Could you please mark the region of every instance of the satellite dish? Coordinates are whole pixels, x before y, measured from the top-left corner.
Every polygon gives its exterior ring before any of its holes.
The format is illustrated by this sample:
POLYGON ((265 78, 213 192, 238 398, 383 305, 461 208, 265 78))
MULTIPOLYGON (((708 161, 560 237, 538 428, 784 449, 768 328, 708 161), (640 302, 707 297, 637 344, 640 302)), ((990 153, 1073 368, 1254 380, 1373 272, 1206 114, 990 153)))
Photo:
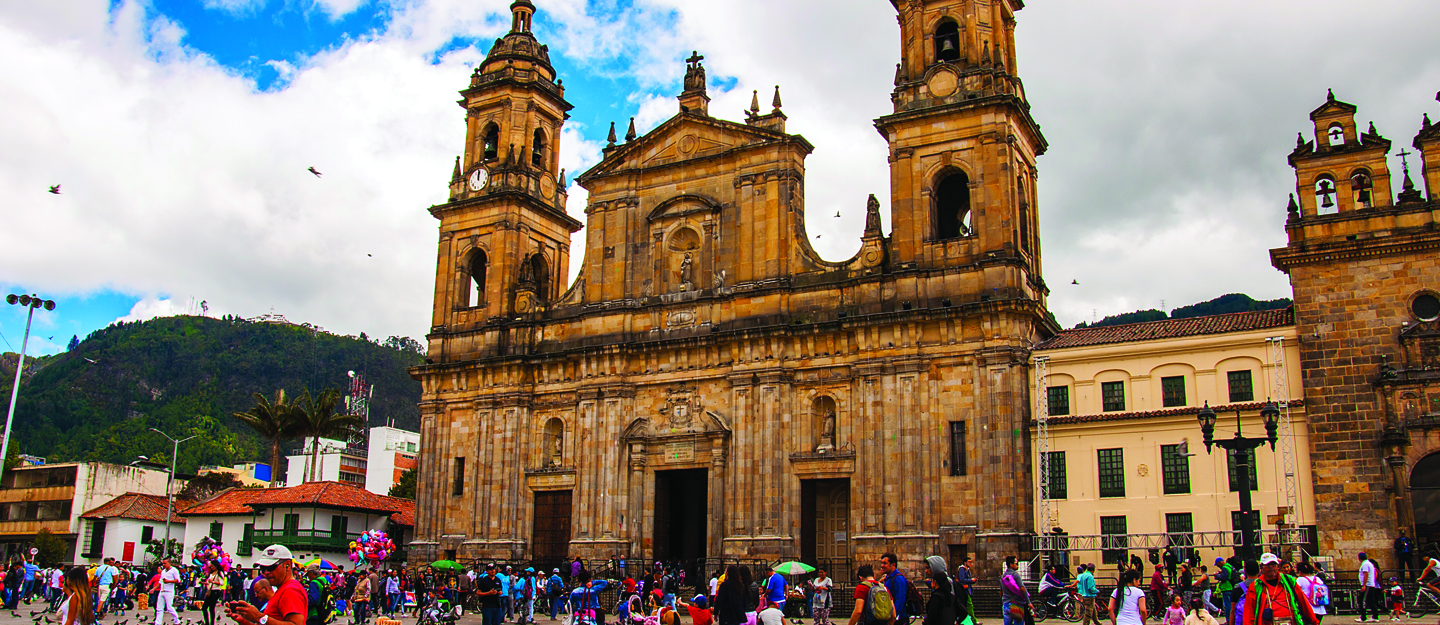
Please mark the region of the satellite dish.
POLYGON ((352 378, 355 376, 355 372, 352 370, 348 371, 347 372, 348 377, 352 378))

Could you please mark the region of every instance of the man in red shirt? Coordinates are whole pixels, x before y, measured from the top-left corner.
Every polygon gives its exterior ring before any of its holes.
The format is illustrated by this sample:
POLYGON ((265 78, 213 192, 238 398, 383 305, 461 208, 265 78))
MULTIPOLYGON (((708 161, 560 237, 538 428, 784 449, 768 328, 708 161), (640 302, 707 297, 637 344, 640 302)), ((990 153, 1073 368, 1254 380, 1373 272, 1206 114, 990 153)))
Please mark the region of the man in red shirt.
POLYGON ((256 563, 274 591, 263 612, 248 603, 241 601, 231 602, 226 605, 225 614, 240 625, 305 625, 309 599, 303 587, 293 574, 292 555, 288 548, 280 545, 273 545, 266 548, 256 563))
POLYGON ((1260 556, 1261 574, 1258 579, 1246 582, 1246 590, 1243 621, 1243 625, 1265 625, 1287 623, 1298 625, 1319 625, 1319 620, 1316 616, 1308 598, 1297 590, 1295 578, 1281 573, 1281 563, 1278 557, 1270 553, 1260 556))

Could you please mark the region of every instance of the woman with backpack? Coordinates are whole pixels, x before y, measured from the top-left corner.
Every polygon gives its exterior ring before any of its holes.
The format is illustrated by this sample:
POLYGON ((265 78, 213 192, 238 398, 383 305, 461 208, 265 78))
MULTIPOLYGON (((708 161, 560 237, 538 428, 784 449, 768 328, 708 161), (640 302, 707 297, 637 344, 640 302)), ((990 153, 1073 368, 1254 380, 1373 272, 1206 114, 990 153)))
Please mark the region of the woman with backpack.
POLYGON ((1295 581, 1298 588, 1303 596, 1309 599, 1317 620, 1317 625, 1322 623, 1327 612, 1326 608, 1329 604, 1329 590, 1327 585, 1316 573, 1315 567, 1309 562, 1301 562, 1297 565, 1297 570, 1300 574, 1295 581))
POLYGON ((895 622, 896 614, 893 601, 884 585, 875 579, 872 565, 867 564, 858 567, 857 576, 860 581, 856 587, 854 597, 854 609, 847 625, 890 625, 895 622))

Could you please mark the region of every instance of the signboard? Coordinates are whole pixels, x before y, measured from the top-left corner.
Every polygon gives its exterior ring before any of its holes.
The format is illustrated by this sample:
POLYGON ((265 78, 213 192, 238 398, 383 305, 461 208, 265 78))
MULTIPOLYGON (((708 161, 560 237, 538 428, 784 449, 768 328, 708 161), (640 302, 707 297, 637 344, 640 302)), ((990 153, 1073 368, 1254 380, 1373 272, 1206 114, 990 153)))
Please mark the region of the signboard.
POLYGON ((666 445, 664 457, 667 463, 686 463, 693 462, 695 458, 695 450, 693 441, 685 441, 681 442, 671 442, 666 445))
POLYGON ((833 542, 840 543, 846 542, 847 538, 847 533, 842 531, 843 532, 834 532, 833 537, 833 542))
POLYGON ((32 547, 29 551, 29 555, 33 556, 37 555, 39 552, 38 548, 32 547))

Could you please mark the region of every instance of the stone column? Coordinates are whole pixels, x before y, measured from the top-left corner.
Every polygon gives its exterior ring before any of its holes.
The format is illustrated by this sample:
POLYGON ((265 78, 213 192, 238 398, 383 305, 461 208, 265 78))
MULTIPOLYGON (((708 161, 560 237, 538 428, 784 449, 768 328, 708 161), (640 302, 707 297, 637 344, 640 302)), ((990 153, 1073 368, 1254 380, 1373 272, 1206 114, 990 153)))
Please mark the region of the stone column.
POLYGON ((646 445, 642 442, 630 442, 628 445, 629 461, 628 502, 624 530, 630 546, 628 557, 632 559, 643 556, 641 549, 641 541, 643 541, 643 529, 645 494, 645 472, 647 461, 646 445))

